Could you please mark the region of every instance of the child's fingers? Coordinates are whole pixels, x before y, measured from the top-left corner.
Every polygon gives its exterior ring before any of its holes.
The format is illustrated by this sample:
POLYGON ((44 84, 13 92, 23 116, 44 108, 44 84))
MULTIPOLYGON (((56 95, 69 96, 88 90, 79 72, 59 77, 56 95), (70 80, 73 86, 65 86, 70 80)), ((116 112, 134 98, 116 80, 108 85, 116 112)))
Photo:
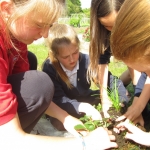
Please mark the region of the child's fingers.
POLYGON ((133 133, 137 133, 141 130, 135 126, 135 125, 128 122, 124 122, 120 124, 122 125, 121 126, 126 128, 129 132, 133 133))
POLYGON ((123 120, 127 118, 125 117, 127 116, 123 115, 119 117, 115 120, 118 122, 123 120))
POLYGON ((144 126, 144 119, 143 121, 142 117, 140 117, 136 118, 133 122, 133 124, 137 124, 138 123, 142 126, 144 126))
POLYGON ((111 141, 115 141, 116 139, 117 138, 113 135, 109 135, 109 137, 111 141))
POLYGON ((120 129, 114 127, 113 130, 115 133, 119 134, 120 133, 120 129))
POLYGON ((86 131, 80 131, 79 133, 83 136, 87 136, 88 134, 88 132, 86 131))
POLYGON ((126 133, 125 138, 128 139, 133 140, 134 139, 134 135, 131 133, 126 133))
POLYGON ((113 148, 117 148, 118 146, 116 142, 110 142, 110 145, 109 146, 113 148))
POLYGON ((130 123, 130 121, 131 120, 127 119, 126 118, 125 123, 130 123))
POLYGON ((108 131, 110 130, 107 131, 109 135, 112 135, 112 131, 108 131))

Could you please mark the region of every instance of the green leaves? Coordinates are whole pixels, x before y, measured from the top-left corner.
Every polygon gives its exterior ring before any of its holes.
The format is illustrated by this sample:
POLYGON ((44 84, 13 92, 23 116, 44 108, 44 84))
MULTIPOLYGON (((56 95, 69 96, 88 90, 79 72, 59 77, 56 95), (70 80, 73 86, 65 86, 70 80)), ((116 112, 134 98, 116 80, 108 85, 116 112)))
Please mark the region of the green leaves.
POLYGON ((86 122, 93 119, 91 119, 91 116, 89 116, 85 115, 85 116, 80 118, 80 119, 82 122, 86 122))
POLYGON ((87 129, 84 125, 80 124, 78 126, 77 124, 74 128, 75 130, 80 131, 87 131, 87 129))
POLYGON ((88 131, 92 131, 95 130, 95 125, 90 122, 87 122, 84 124, 85 126, 88 131))
POLYGON ((112 126, 112 122, 110 121, 113 121, 109 118, 104 118, 101 120, 92 120, 91 116, 86 116, 86 115, 83 117, 79 119, 83 122, 83 126, 82 124, 77 125, 73 128, 75 128, 75 130, 80 131, 89 131, 89 132, 94 130, 99 127, 105 127, 106 128, 110 126, 111 124, 112 126))
POLYGON ((100 112, 102 109, 102 105, 99 103, 97 106, 93 105, 94 109, 95 108, 100 112))
POLYGON ((117 82, 118 78, 116 77, 114 77, 113 86, 111 90, 107 90, 109 99, 111 100, 114 107, 117 111, 120 111, 121 108, 120 103, 119 95, 118 88, 120 87, 117 87, 117 82))
POLYGON ((68 0, 66 1, 67 7, 67 15, 70 16, 72 14, 77 13, 81 13, 82 11, 81 4, 80 0, 68 0))

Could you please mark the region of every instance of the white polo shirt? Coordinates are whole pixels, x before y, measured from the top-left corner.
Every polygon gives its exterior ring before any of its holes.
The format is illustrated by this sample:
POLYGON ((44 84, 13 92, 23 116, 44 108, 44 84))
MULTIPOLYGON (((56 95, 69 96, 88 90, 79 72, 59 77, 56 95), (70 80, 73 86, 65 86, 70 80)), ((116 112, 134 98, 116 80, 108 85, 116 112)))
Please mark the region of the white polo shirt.
POLYGON ((73 86, 77 87, 77 71, 79 68, 79 61, 77 61, 77 63, 73 70, 71 71, 67 69, 60 63, 61 66, 64 71, 68 77, 70 81, 73 86))

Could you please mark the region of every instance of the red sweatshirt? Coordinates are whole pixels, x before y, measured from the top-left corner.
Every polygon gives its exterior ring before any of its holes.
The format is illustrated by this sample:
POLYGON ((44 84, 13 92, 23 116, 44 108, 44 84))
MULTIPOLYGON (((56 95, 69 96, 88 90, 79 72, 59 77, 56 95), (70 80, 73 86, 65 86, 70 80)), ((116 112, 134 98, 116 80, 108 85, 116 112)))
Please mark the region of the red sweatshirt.
POLYGON ((4 124, 8 122, 12 119, 13 119, 16 114, 17 110, 17 99, 15 95, 16 94, 13 94, 11 85, 8 83, 7 82, 7 77, 10 75, 21 72, 25 72, 25 71, 29 70, 29 65, 27 57, 27 45, 24 44, 20 42, 16 41, 15 42, 16 47, 21 51, 19 51, 15 50, 12 46, 8 46, 7 42, 6 37, 4 37, 5 34, 0 31, 1 32, 0 35, 0 125, 4 124))

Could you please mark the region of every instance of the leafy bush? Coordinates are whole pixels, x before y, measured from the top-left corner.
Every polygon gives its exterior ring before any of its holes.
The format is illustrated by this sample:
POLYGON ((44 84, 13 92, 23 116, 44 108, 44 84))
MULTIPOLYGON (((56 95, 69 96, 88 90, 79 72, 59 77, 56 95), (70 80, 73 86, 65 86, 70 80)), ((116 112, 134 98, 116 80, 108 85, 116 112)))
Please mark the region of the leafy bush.
POLYGON ((70 21, 70 25, 76 27, 80 27, 80 18, 71 18, 70 21))

